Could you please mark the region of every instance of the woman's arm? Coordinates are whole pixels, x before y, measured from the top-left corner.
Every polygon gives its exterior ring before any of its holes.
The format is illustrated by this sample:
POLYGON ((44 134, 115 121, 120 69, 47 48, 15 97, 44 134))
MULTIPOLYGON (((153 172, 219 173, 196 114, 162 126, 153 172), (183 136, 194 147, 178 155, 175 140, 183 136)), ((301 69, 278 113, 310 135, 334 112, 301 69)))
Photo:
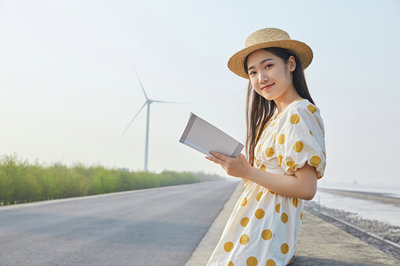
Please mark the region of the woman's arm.
POLYGON ((248 168, 248 170, 245 176, 248 179, 280 195, 285 196, 299 198, 306 200, 311 200, 314 196, 316 192, 317 186, 317 173, 315 168, 307 164, 306 163, 303 167, 297 170, 294 175, 282 175, 272 174, 253 167, 248 168))
POLYGON ((211 150, 210 153, 213 157, 206 156, 206 158, 222 166, 226 171, 228 175, 241 178, 245 181, 246 178, 280 195, 285 196, 299 198, 307 200, 311 200, 315 196, 317 185, 317 173, 315 168, 307 164, 306 164, 301 168, 295 171, 294 175, 279 175, 266 172, 251 166, 247 159, 242 153, 236 159, 211 150))

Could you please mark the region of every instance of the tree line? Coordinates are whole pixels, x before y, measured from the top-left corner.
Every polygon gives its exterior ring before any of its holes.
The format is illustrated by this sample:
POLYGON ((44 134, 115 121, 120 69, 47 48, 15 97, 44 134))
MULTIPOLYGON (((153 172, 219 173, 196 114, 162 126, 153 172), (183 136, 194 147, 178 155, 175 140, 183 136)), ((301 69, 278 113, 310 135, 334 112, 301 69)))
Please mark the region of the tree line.
POLYGON ((0 161, 0 205, 5 205, 72 197, 92 195, 106 193, 132 190, 201 182, 206 181, 212 181, 224 179, 220 176, 211 174, 186 172, 164 171, 158 174, 150 172, 131 172, 121 169, 108 169, 100 165, 94 166, 86 166, 80 163, 76 163, 70 167, 68 167, 58 162, 48 166, 43 166, 36 162, 31 164, 26 161, 19 160, 15 154, 4 156, 0 161))

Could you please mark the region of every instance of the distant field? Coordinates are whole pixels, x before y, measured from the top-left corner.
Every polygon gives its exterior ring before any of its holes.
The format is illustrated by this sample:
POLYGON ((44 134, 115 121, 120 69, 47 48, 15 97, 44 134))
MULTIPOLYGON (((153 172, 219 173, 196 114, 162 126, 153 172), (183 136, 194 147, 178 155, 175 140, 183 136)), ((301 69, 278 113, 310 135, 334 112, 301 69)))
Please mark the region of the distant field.
POLYGON ((100 165, 94 166, 86 166, 78 162, 69 168, 61 163, 55 163, 49 166, 42 166, 37 163, 33 164, 18 159, 16 155, 6 155, 0 161, 0 205, 6 205, 46 200, 99 194, 140 189, 175 185, 217 180, 222 180, 221 176, 199 172, 195 173, 189 172, 164 171, 158 174, 150 172, 131 172, 121 169, 108 169, 100 165))

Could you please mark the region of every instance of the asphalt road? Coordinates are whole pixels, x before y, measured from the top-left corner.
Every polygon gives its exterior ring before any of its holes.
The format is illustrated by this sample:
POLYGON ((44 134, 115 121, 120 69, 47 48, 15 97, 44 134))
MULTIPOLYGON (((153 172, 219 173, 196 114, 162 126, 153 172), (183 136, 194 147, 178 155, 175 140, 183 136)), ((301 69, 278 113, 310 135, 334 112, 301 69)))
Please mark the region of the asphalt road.
POLYGON ((57 201, 50 201, 10 207, 0 207, 0 265, 153 265, 184 265, 189 258, 228 199, 239 183, 234 181, 218 181, 141 190, 57 201))

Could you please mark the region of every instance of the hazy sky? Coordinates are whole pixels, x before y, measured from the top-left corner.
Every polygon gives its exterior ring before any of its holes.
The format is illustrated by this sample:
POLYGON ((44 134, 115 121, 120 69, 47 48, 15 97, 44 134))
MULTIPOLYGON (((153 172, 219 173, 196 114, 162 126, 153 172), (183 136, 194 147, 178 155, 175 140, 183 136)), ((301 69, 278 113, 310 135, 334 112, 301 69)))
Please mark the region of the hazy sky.
POLYGON ((400 77, 399 73, 400 51, 400 1, 248 1, 132 1, 88 1, 0 1, 0 156, 16 153, 19 158, 49 164, 58 161, 68 165, 78 161, 88 165, 101 164, 107 167, 126 167, 136 171, 144 168, 144 156, 146 109, 143 110, 123 137, 121 133, 145 100, 131 65, 135 67, 150 98, 158 100, 184 102, 188 104, 151 104, 150 120, 149 170, 155 172, 166 170, 214 172, 221 175, 227 175, 221 167, 205 159, 204 155, 181 144, 179 140, 191 112, 209 121, 244 144, 246 131, 245 108, 247 81, 230 72, 226 65, 230 56, 244 47, 244 41, 251 32, 266 27, 278 27, 288 32, 291 38, 306 42, 314 51, 314 60, 305 73, 311 94, 324 119, 326 134, 327 164, 325 175, 321 182, 347 182, 400 184, 399 164, 400 134, 400 77))

